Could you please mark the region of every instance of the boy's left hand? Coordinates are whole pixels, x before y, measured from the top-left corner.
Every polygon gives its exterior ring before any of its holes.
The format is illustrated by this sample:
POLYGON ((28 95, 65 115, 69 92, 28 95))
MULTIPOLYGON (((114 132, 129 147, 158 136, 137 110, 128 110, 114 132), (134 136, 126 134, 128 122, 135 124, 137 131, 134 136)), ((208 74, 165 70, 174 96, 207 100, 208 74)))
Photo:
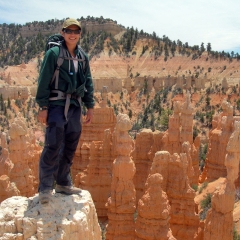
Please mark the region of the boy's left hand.
POLYGON ((90 124, 92 122, 93 116, 93 108, 89 108, 87 111, 86 116, 84 123, 86 124, 90 124))

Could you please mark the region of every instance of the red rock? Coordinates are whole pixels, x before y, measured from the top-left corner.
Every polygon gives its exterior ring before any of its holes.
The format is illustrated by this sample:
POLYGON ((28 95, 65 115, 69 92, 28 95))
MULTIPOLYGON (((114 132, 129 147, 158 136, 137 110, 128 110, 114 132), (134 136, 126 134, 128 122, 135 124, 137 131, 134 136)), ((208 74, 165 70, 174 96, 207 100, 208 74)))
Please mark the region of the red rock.
POLYGON ((170 155, 170 153, 166 151, 160 151, 155 154, 152 166, 150 170, 150 175, 156 173, 160 173, 163 177, 162 188, 166 193, 168 197, 171 207, 171 212, 170 227, 172 231, 174 237, 179 240, 184 239, 194 239, 197 233, 199 224, 199 220, 198 216, 195 211, 195 204, 194 200, 195 194, 194 190, 190 187, 189 182, 188 173, 188 159, 186 153, 181 153, 180 156, 177 154, 170 155))
POLYGON ((176 239, 172 235, 169 222, 170 218, 170 210, 171 208, 168 199, 167 194, 162 190, 161 186, 163 178, 158 172, 149 176, 146 183, 145 192, 141 198, 138 203, 138 213, 136 221, 135 231, 137 240, 145 239, 152 240, 156 239, 167 240, 172 240, 176 239))
POLYGON ((7 175, 4 175, 0 176, 0 202, 1 202, 6 199, 12 196, 19 196, 20 194, 19 190, 17 188, 15 183, 11 183, 9 177, 7 175))
POLYGON ((117 117, 117 122, 116 127, 114 131, 114 143, 116 151, 117 156, 113 163, 112 173, 111 190, 111 194, 108 200, 106 205, 108 210, 108 221, 106 238, 107 240, 118 239, 122 239, 135 240, 135 229, 133 215, 136 209, 136 193, 135 188, 133 183, 133 179, 135 172, 135 165, 131 158, 130 159, 130 154, 133 148, 133 141, 127 131, 131 129, 131 124, 130 120, 128 116, 124 114, 119 114, 117 117))
POLYGON ((205 223, 204 232, 204 236, 203 240, 211 240, 215 239, 230 240, 233 238, 233 211, 235 199, 235 185, 234 183, 238 176, 239 156, 240 152, 239 148, 240 140, 240 122, 235 122, 235 128, 228 141, 226 149, 227 153, 225 157, 225 164, 227 171, 227 177, 216 189, 211 199, 212 204, 212 209, 208 212, 205 223))
POLYGON ((233 108, 226 100, 222 102, 222 106, 223 112, 213 119, 215 123, 216 128, 209 132, 209 140, 208 151, 206 159, 206 164, 205 168, 206 174, 206 181, 210 182, 219 178, 220 177, 226 177, 227 173, 226 168, 224 163, 225 161, 225 156, 227 152, 226 149, 228 142, 229 138, 233 131, 233 123, 234 119, 233 114, 233 108))
MULTIPOLYGON (((16 195, 19 195, 28 197, 32 195, 37 192, 38 182, 38 164, 41 148, 36 142, 36 140, 33 131, 29 128, 27 126, 25 119, 19 116, 12 123, 8 132, 10 139, 8 145, 6 141, 6 136, 3 134, 1 138, 1 141, 3 145, 3 152, 0 163, 1 165, 2 173, 8 176, 8 178, 3 177, 2 184, 5 184, 7 188, 3 190, 3 196, 5 193, 5 198, 16 195)), ((4 198, 2 195, 2 201, 4 198)))

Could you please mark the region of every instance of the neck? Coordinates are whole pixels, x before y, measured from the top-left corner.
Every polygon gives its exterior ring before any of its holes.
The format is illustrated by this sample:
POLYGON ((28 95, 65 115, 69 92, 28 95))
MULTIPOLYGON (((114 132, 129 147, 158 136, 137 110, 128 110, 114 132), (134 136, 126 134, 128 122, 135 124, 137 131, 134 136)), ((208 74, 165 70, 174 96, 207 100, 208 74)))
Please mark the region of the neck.
POLYGON ((65 44, 67 45, 67 48, 70 54, 74 57, 76 56, 75 51, 76 46, 74 45, 65 44))

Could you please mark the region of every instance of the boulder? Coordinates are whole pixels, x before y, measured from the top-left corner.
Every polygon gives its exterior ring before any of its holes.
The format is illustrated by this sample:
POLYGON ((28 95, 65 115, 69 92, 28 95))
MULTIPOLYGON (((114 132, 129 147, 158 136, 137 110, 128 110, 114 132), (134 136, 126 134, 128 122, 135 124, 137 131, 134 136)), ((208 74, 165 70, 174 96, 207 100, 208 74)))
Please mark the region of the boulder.
POLYGON ((20 240, 27 239, 41 239, 62 240, 60 239, 69 240, 77 240, 81 239, 88 240, 101 240, 101 231, 98 223, 96 211, 90 193, 83 190, 81 195, 65 195, 57 193, 53 194, 51 202, 45 205, 41 205, 39 202, 39 198, 38 194, 30 198, 18 196, 11 197, 3 201, 0 206, 0 239, 16 239, 20 240))

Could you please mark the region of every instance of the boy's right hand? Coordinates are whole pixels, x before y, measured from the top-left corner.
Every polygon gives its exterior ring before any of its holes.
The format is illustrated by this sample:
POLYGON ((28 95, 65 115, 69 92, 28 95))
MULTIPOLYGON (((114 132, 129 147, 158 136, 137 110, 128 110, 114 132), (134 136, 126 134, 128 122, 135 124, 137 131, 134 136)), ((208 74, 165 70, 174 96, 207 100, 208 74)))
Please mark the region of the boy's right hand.
POLYGON ((38 121, 43 124, 46 125, 47 121, 48 111, 47 109, 45 110, 39 110, 38 115, 38 121))

